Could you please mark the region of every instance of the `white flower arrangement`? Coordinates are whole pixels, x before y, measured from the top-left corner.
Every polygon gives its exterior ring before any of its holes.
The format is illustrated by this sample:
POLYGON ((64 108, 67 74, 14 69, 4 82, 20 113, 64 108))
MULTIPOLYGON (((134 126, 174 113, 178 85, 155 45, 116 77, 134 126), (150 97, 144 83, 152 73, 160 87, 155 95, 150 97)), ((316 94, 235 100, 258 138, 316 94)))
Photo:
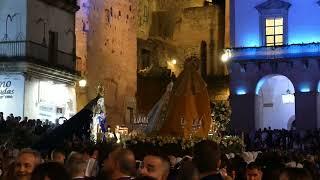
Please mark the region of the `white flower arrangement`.
POLYGON ((144 134, 137 134, 139 135, 129 136, 121 143, 137 145, 136 144, 140 143, 145 144, 143 143, 151 144, 154 146, 158 147, 162 147, 169 144, 175 144, 181 147, 182 150, 190 149, 191 148, 197 143, 203 140, 211 140, 221 145, 221 148, 228 152, 241 152, 244 147, 244 143, 241 138, 240 138, 236 136, 228 136, 220 137, 216 135, 209 136, 206 138, 198 138, 194 137, 188 138, 184 138, 168 136, 155 136, 151 137, 144 134))
POLYGON ((213 131, 218 133, 219 135, 219 131, 225 131, 227 128, 230 122, 231 114, 231 108, 228 101, 216 101, 212 102, 213 106, 212 110, 213 128, 214 128, 213 131))

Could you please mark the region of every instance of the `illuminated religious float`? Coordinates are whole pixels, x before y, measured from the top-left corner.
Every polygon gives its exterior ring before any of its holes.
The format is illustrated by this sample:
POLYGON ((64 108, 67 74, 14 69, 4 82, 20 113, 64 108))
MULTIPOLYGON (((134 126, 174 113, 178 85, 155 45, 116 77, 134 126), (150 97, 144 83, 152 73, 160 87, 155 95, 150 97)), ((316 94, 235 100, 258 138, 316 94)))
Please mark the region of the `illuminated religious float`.
POLYGON ((175 82, 169 84, 165 93, 158 103, 153 107, 148 116, 149 119, 149 123, 145 131, 149 134, 153 134, 165 136, 186 137, 207 137, 211 123, 212 123, 210 108, 210 103, 205 81, 202 78, 199 72, 199 60, 193 56, 186 59, 184 69, 175 82))

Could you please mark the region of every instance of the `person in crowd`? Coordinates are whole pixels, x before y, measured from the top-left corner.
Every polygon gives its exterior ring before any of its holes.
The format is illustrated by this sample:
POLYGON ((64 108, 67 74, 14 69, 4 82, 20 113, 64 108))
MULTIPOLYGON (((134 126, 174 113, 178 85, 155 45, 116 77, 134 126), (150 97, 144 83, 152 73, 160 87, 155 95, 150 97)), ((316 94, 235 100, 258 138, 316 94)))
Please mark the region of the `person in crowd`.
POLYGON ((133 180, 158 180, 156 178, 148 176, 140 176, 138 177, 137 177, 133 180))
POLYGON ((163 155, 159 153, 149 153, 144 157, 143 162, 142 162, 138 173, 142 176, 149 176, 157 179, 158 180, 166 180, 169 174, 170 168, 170 163, 168 157, 163 155))
MULTIPOLYGON (((319 167, 317 170, 317 165, 314 161, 313 157, 310 159, 306 159, 303 163, 303 167, 310 172, 310 173, 314 180, 315 179, 319 176, 318 172, 319 174, 319 167)), ((307 156, 307 158, 311 158, 309 157, 307 156)))
POLYGON ((73 151, 68 155, 65 165, 68 169, 69 165, 70 164, 74 161, 81 160, 83 160, 83 155, 81 153, 74 151, 73 151))
POLYGON ((220 173, 222 176, 224 180, 232 180, 232 172, 231 174, 229 168, 231 168, 231 164, 229 160, 225 154, 223 154, 221 158, 221 162, 220 169, 219 168, 220 173))
POLYGON ((246 180, 262 180, 263 174, 261 166, 260 167, 257 163, 253 162, 252 162, 247 166, 246 171, 246 180))
POLYGON ((58 149, 54 149, 51 153, 51 159, 53 162, 57 162, 63 164, 65 163, 65 155, 64 151, 58 149))
POLYGON ((193 161, 199 172, 200 180, 223 180, 223 178, 218 170, 220 168, 221 160, 221 154, 219 146, 217 143, 209 140, 204 140, 200 142, 199 142, 194 146, 193 153, 193 161))
POLYGON ((184 163, 183 161, 179 170, 178 175, 176 179, 177 180, 199 180, 199 176, 198 172, 196 168, 192 162, 193 161, 184 161, 184 163))
POLYGON ((171 155, 168 156, 168 157, 170 161, 170 169, 173 169, 177 162, 177 160, 175 156, 171 155))
POLYGON ((279 180, 313 180, 312 176, 311 175, 306 169, 300 168, 286 168, 282 170, 280 175, 279 180))
POLYGON ((87 161, 87 166, 86 173, 86 177, 96 177, 98 174, 99 169, 98 165, 98 161, 97 160, 99 157, 99 152, 98 148, 94 147, 96 148, 92 148, 89 152, 90 157, 87 161))
POLYGON ((41 163, 40 162, 41 158, 39 153, 38 152, 31 149, 23 149, 19 153, 15 163, 14 175, 17 180, 30 180, 31 178, 31 174, 37 165, 41 163))
POLYGON ((72 180, 85 180, 89 178, 85 177, 85 173, 87 165, 87 162, 85 160, 81 159, 77 159, 70 161, 68 165, 68 170, 72 180))
POLYGON ((3 112, 0 112, 0 121, 5 121, 4 117, 3 112))
POLYGON ((84 148, 81 152, 83 156, 83 159, 88 162, 92 155, 90 148, 86 147, 87 148, 84 148))
POLYGON ((71 180, 70 176, 67 172, 66 170, 61 163, 57 162, 47 162, 37 166, 32 173, 31 180, 71 180))
POLYGON ((0 177, 2 177, 4 173, 3 166, 2 158, 0 158, 0 177))
POLYGON ((9 118, 10 120, 14 120, 14 117, 12 113, 10 113, 9 118))
POLYGON ((135 157, 132 151, 118 147, 111 152, 105 162, 105 170, 110 176, 112 180, 131 180, 134 175, 136 163, 135 162, 135 157))

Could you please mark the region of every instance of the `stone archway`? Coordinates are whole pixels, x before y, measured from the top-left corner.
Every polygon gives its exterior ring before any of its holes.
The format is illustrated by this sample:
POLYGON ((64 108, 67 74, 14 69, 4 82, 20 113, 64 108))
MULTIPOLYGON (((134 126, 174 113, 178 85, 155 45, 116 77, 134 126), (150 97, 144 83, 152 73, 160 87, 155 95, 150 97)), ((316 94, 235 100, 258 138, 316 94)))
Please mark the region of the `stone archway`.
POLYGON ((258 81, 255 92, 255 128, 257 129, 262 128, 266 128, 271 127, 271 129, 288 129, 288 124, 291 117, 295 115, 295 95, 294 97, 295 90, 292 82, 285 76, 277 74, 271 74, 264 77, 258 81))

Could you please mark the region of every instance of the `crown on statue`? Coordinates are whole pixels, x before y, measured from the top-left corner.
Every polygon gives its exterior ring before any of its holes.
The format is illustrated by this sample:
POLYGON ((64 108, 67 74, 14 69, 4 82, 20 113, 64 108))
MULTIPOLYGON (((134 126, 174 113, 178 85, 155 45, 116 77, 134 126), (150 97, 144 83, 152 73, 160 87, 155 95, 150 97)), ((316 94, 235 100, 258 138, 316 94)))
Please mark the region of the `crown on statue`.
POLYGON ((96 87, 97 93, 98 94, 101 96, 104 96, 104 90, 105 92, 104 86, 100 83, 102 82, 99 82, 97 88, 96 87))

